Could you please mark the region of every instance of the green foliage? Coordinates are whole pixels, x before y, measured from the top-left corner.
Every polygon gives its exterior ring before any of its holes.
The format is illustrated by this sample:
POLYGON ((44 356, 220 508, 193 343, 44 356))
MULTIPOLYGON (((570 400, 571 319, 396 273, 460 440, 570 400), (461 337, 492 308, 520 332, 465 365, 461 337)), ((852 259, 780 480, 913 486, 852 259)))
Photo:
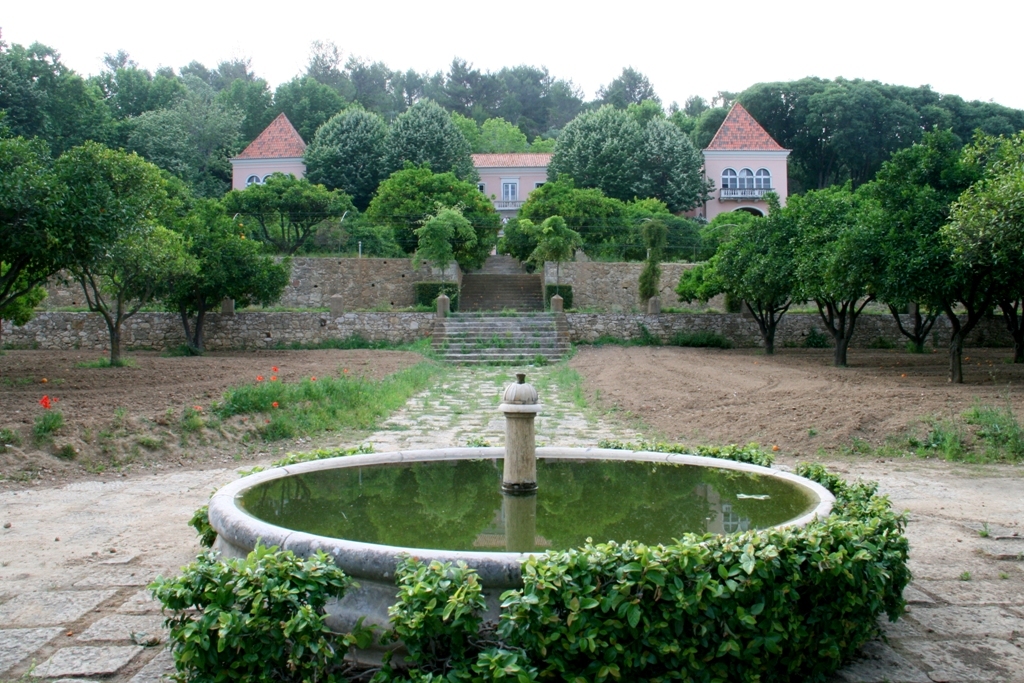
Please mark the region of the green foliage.
POLYGON ((471 253, 476 245, 477 237, 470 222, 465 218, 458 207, 448 208, 438 206, 436 214, 425 218, 422 225, 415 230, 417 238, 417 248, 413 257, 416 261, 423 260, 440 269, 443 277, 448 266, 455 257, 456 246, 461 253, 471 253))
POLYGON ((312 141, 318 128, 346 106, 345 99, 329 86, 318 82, 314 78, 297 76, 290 81, 279 85, 274 94, 274 108, 277 113, 284 113, 300 135, 306 141, 312 141))
POLYGON ((307 168, 307 178, 313 183, 323 185, 331 190, 340 189, 350 196, 357 209, 365 211, 384 175, 382 157, 387 130, 386 124, 380 115, 353 106, 335 115, 318 129, 312 141, 306 149, 304 158, 307 168))
POLYGON ((83 361, 76 363, 75 367, 84 368, 97 369, 115 367, 136 367, 137 363, 134 359, 125 357, 120 358, 116 364, 112 364, 110 359, 101 357, 91 361, 83 361))
POLYGON ((576 249, 582 244, 582 238, 577 232, 568 227, 565 220, 559 216, 551 216, 543 221, 539 226, 534 226, 527 218, 520 221, 520 228, 534 239, 536 245, 528 260, 538 267, 543 267, 546 262, 552 261, 556 263, 556 284, 560 284, 560 263, 572 259, 576 249))
POLYGON ((599 102, 620 109, 625 109, 642 104, 651 104, 660 112, 660 100, 648 78, 640 72, 630 67, 625 67, 620 75, 614 79, 607 85, 602 85, 597 92, 599 102))
POLYGON ((393 411, 402 406, 409 397, 427 385, 437 372, 437 365, 424 362, 397 372, 379 381, 348 376, 305 379, 298 382, 266 381, 231 388, 226 391, 222 401, 212 408, 219 417, 259 414, 266 419, 257 431, 268 441, 310 435, 330 430, 372 428, 393 411))
POLYGON ((412 253, 417 247, 416 231, 428 217, 436 213, 438 205, 449 207, 460 206, 464 217, 470 222, 476 234, 476 243, 472 247, 455 244, 455 259, 463 269, 477 268, 482 264, 496 243, 501 220, 492 204, 477 188, 475 184, 461 180, 452 173, 433 173, 430 168, 410 166, 394 173, 381 184, 367 211, 366 218, 375 224, 392 227, 395 239, 406 253, 412 253))
POLYGON ((1000 408, 975 403, 963 416, 966 423, 977 427, 975 435, 984 445, 984 459, 1018 462, 1024 460, 1024 430, 1017 420, 1010 405, 1000 408))
POLYGON ((78 456, 78 452, 72 444, 68 443, 59 447, 54 450, 54 455, 59 458, 65 460, 73 460, 78 456))
POLYGON ((199 538, 199 543, 206 548, 211 548, 216 540, 218 534, 213 528, 209 521, 209 513, 208 506, 204 505, 196 510, 187 524, 195 529, 199 538))
POLYGON ((326 627, 324 607, 328 599, 343 597, 351 581, 322 551, 307 559, 297 558, 293 553, 259 545, 246 559, 221 560, 215 553, 206 553, 185 568, 180 576, 169 579, 160 577, 148 587, 170 616, 166 618, 179 681, 263 681, 286 680, 326 681, 342 680, 336 674, 351 641, 347 638, 338 638, 326 627))
POLYGON ((832 345, 832 341, 829 336, 819 331, 814 327, 812 325, 804 339, 802 345, 805 348, 830 348, 832 345))
POLYGON ((434 171, 441 174, 450 172, 463 181, 475 181, 477 176, 471 157, 471 147, 448 113, 437 103, 428 99, 419 101, 397 117, 391 125, 384 144, 383 165, 386 173, 394 173, 404 168, 408 164, 415 166, 428 166, 434 171))
POLYGON ((553 216, 559 216, 565 220, 567 227, 579 233, 584 243, 588 245, 598 245, 603 242, 613 240, 620 234, 625 221, 626 208, 622 202, 605 196, 601 190, 592 188, 578 188, 572 178, 562 176, 545 184, 531 192, 519 213, 519 219, 528 219, 536 225, 553 216))
POLYGON ((242 308, 254 305, 267 306, 278 300, 288 282, 291 264, 289 258, 279 261, 264 252, 260 242, 244 239, 238 226, 225 212, 219 202, 207 201, 197 203, 179 226, 179 231, 186 241, 188 253, 197 265, 197 269, 172 278, 162 299, 169 308, 178 313, 183 323, 187 345, 192 353, 202 353, 204 349, 203 334, 206 313, 216 308, 224 298, 234 299, 236 307, 242 308))
POLYGON ((734 345, 729 339, 718 333, 707 331, 686 332, 680 331, 670 338, 669 344, 674 346, 731 349, 734 345))
POLYGON ((573 304, 573 289, 571 285, 559 285, 545 284, 545 305, 546 309, 550 309, 550 301, 553 296, 557 294, 563 298, 563 310, 571 309, 573 304))
POLYGON ((64 426, 64 417, 61 411, 54 409, 49 409, 37 416, 34 421, 33 428, 33 436, 37 442, 43 442, 51 439, 53 434, 59 430, 64 426))
POLYGON ((0 453, 6 452, 8 446, 12 446, 16 447, 20 446, 22 442, 20 434, 16 431, 9 428, 0 428, 0 453))
POLYGON ((512 153, 532 151, 525 135, 519 128, 500 117, 486 119, 480 128, 480 136, 479 149, 474 149, 474 152, 487 153, 512 153))
MULTIPOLYGON (((47 297, 46 289, 37 286, 27 290, 26 293, 11 300, 6 305, 0 306, 0 320, 10 320, 13 324, 18 326, 26 324, 35 314, 36 307, 47 297)), ((22 289, 22 283, 15 283, 15 289, 22 289)))
POLYGON ((242 230, 266 243, 279 253, 293 254, 307 244, 321 224, 329 220, 342 220, 351 211, 354 215, 355 209, 350 197, 340 190, 331 191, 320 185, 314 185, 308 180, 276 173, 263 183, 252 184, 242 191, 234 190, 224 197, 223 206, 227 214, 241 216, 242 230))
POLYGON ((822 481, 838 498, 832 515, 800 529, 775 529, 726 535, 687 535, 674 545, 652 547, 630 542, 586 545, 582 548, 530 558, 523 565, 524 588, 504 593, 499 633, 506 644, 523 648, 543 678, 581 677, 587 680, 666 680, 681 670, 698 680, 760 681, 823 680, 878 632, 876 618, 884 612, 894 621, 904 610, 902 592, 910 578, 907 562, 909 545, 902 533, 905 521, 870 485, 839 482, 822 469, 802 468, 801 473, 822 481))
POLYGON ((418 282, 413 284, 416 305, 429 307, 432 311, 436 309, 436 300, 441 293, 443 293, 450 298, 450 311, 454 312, 458 310, 458 302, 459 296, 458 285, 453 282, 418 282))

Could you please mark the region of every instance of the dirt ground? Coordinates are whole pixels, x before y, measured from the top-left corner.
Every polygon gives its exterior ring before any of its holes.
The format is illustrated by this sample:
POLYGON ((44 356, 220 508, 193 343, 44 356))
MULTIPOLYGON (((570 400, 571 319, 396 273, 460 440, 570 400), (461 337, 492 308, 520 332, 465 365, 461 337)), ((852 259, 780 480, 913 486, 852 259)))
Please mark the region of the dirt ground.
POLYGON ((948 357, 943 353, 918 355, 894 350, 850 350, 848 368, 833 368, 830 349, 781 349, 772 357, 751 349, 725 350, 666 347, 618 347, 582 348, 570 364, 585 377, 585 388, 604 406, 611 406, 640 419, 665 440, 713 444, 757 442, 765 446, 778 446, 781 453, 798 456, 842 450, 858 439, 878 447, 889 437, 928 431, 922 420, 957 416, 977 402, 998 407, 1011 405, 1019 420, 1024 418, 1024 365, 1008 363, 1009 350, 981 348, 965 350, 965 384, 953 385, 948 382, 948 357))
POLYGON ((294 381, 311 376, 337 376, 343 373, 377 379, 423 360, 421 355, 405 352, 356 350, 246 351, 210 353, 201 357, 164 357, 155 351, 128 354, 135 367, 107 368, 78 367, 97 358, 97 352, 9 350, 0 355, 0 428, 16 431, 22 444, 0 449, 0 488, 27 478, 43 478, 56 482, 99 475, 114 476, 133 465, 205 467, 237 457, 248 429, 241 418, 231 418, 216 435, 207 430, 203 437, 183 441, 178 424, 185 408, 198 405, 206 410, 230 386, 253 382, 259 374, 267 381, 276 374, 281 381, 294 381), (39 401, 45 395, 58 402, 51 408, 63 412, 65 424, 49 443, 37 444, 32 439, 32 423, 44 410, 39 401), (78 452, 72 460, 55 456, 59 448, 69 445, 78 452))

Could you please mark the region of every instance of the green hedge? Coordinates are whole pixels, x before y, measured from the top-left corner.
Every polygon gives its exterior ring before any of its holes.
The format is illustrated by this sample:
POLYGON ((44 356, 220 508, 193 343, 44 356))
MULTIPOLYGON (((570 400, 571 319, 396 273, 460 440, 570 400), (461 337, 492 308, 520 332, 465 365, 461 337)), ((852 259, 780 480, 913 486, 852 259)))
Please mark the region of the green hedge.
POLYGON ((450 282, 416 282, 414 286, 415 299, 416 305, 427 306, 432 308, 436 308, 436 300, 442 292, 450 298, 450 311, 454 312, 458 310, 459 293, 457 284, 450 282))
MULTIPOLYGON (((483 587, 474 571, 464 566, 405 558, 396 572, 397 602, 389 611, 393 628, 382 640, 403 640, 408 651, 407 670, 392 670, 389 655, 374 681, 510 681, 685 681, 716 682, 824 681, 878 631, 878 617, 884 613, 893 621, 906 609, 902 593, 910 579, 904 515, 895 514, 874 483, 848 483, 818 465, 801 465, 796 472, 822 484, 837 497, 831 516, 798 529, 772 529, 723 535, 686 535, 671 545, 649 546, 631 541, 596 544, 535 556, 523 563, 523 588, 503 593, 498 624, 483 622, 483 587)), ((348 578, 325 569, 321 555, 306 561, 258 548, 246 561, 211 564, 213 556, 186 569, 186 575, 174 581, 159 580, 151 588, 164 605, 177 613, 169 620, 176 662, 183 681, 200 681, 221 666, 230 673, 224 679, 269 672, 283 665, 324 681, 349 645, 363 646, 369 635, 363 630, 326 642, 320 619, 325 598, 343 593, 348 578), (306 646, 302 651, 272 628, 275 619, 286 628, 300 622, 306 646), (242 619, 265 592, 270 601, 250 619, 242 619), (273 594, 263 575, 285 584, 273 594), (233 654, 220 653, 219 642, 224 642, 233 654), (240 631, 223 629, 238 620, 240 631)), ((672 444, 604 442, 600 446, 697 454, 768 465, 773 457, 755 445, 693 448, 672 444)))
POLYGON ((571 285, 555 285, 547 284, 545 287, 545 305, 546 309, 550 309, 550 300, 556 293, 563 297, 563 311, 572 308, 573 302, 573 291, 571 285))

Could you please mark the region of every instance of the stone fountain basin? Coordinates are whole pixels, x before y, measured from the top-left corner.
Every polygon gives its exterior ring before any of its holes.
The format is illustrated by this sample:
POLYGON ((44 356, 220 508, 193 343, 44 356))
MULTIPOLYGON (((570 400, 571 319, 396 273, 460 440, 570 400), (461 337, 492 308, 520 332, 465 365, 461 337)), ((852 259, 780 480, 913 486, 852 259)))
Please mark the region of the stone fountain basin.
MULTIPOLYGON (((246 491, 260 484, 284 477, 333 469, 444 460, 487 460, 504 458, 505 448, 493 447, 416 450, 349 456, 307 462, 266 470, 232 482, 215 493, 209 504, 209 519, 218 536, 213 548, 226 557, 244 558, 259 542, 267 546, 277 546, 306 558, 322 550, 347 574, 357 580, 358 586, 351 588, 343 599, 328 604, 328 625, 337 632, 349 632, 361 616, 365 625, 388 626, 387 610, 395 601, 394 573, 399 556, 410 555, 424 561, 463 562, 477 571, 484 589, 488 607, 485 618, 497 619, 500 593, 522 586, 520 565, 532 553, 460 551, 400 547, 353 541, 310 534, 270 524, 251 515, 242 508, 240 502, 246 491)), ((537 458, 552 460, 617 460, 701 466, 744 472, 784 479, 801 487, 817 498, 818 503, 810 512, 779 525, 783 527, 801 527, 819 517, 829 516, 835 499, 833 495, 819 484, 791 473, 750 464, 700 456, 595 448, 546 447, 536 449, 537 458)), ((377 658, 371 653, 363 653, 356 658, 372 661, 377 658)))

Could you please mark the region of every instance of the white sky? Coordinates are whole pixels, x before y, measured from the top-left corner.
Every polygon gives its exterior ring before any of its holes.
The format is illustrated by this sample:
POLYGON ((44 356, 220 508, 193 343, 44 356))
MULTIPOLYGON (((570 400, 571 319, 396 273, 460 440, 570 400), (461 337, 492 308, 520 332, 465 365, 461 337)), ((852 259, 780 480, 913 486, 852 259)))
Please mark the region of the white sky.
POLYGON ((456 55, 487 71, 520 64, 544 65, 557 77, 571 79, 584 89, 587 100, 629 64, 647 75, 665 104, 696 94, 709 98, 719 90, 740 91, 757 82, 791 80, 807 76, 861 78, 911 86, 929 84, 937 91, 1024 109, 1020 30, 1024 22, 1024 1, 887 0, 830 1, 766 0, 583 2, 520 0, 511 3, 448 1, 333 2, 181 0, 161 3, 117 0, 65 1, 0 0, 0 29, 6 43, 41 42, 59 50, 65 63, 84 75, 101 71, 103 54, 125 49, 143 68, 181 67, 195 58, 211 67, 224 58, 250 57, 255 71, 275 86, 303 70, 313 39, 332 40, 346 52, 402 70, 444 71, 456 55))

